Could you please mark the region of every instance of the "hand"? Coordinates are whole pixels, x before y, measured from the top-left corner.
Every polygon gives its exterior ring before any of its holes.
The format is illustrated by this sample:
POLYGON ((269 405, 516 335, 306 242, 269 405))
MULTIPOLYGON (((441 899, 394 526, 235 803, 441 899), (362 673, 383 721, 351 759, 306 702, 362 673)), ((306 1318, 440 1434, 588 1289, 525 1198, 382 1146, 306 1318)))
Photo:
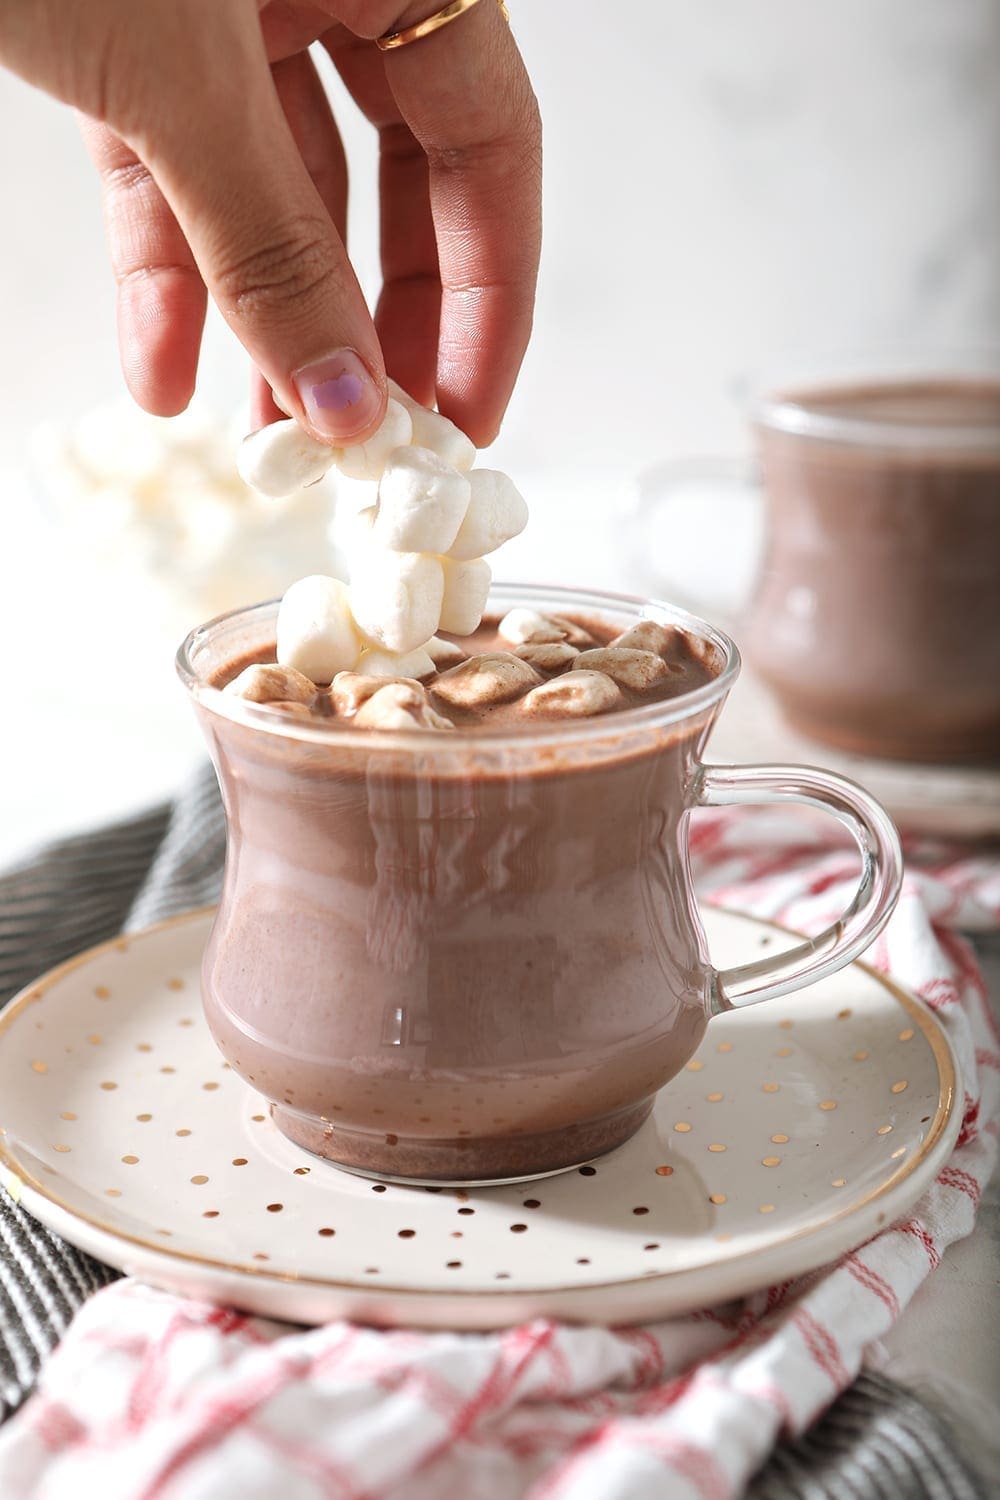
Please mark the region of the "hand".
POLYGON ((438 8, 436 0, 158 0, 10 0, 0 7, 0 62, 80 111, 88 149, 101 175, 112 264, 117 281, 121 359, 127 383, 138 404, 162 416, 182 411, 193 391, 208 292, 260 371, 255 398, 256 425, 277 415, 269 393, 318 437, 343 443, 367 438, 385 414, 386 368, 418 400, 437 403, 481 447, 494 438, 529 337, 540 240, 540 128, 536 103, 518 50, 494 0, 483 0, 452 23, 408 46, 382 53, 372 39, 421 19, 438 8), (373 325, 344 247, 348 171, 336 125, 307 48, 317 39, 327 50, 357 103, 379 131, 383 289, 373 325))

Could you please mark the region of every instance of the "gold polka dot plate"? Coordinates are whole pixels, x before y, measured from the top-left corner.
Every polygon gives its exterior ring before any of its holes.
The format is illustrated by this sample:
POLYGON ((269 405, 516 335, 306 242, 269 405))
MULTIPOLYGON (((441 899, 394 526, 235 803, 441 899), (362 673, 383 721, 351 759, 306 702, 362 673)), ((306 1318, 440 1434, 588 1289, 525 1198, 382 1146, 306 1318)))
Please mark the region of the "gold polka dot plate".
MULTIPOLYGON (((650 1319, 728 1299, 828 1262, 907 1211, 950 1154, 959 1126, 955 1061, 939 1023, 917 1001, 858 963, 799 995, 717 1018, 688 1067, 660 1093, 651 1119, 629 1143, 589 1165, 537 1183, 457 1191, 397 1185, 350 1175, 294 1146, 275 1130, 263 1101, 221 1061, 200 1014, 198 972, 212 914, 201 911, 92 950, 31 985, 0 1016, 0 1173, 6 1190, 55 1232, 116 1267, 160 1286, 305 1324, 346 1316, 383 1324, 488 1328, 540 1315, 611 1323, 650 1319)), ((791 945, 790 935, 749 918, 706 909, 703 919, 715 963, 745 961, 749 949, 791 945)))

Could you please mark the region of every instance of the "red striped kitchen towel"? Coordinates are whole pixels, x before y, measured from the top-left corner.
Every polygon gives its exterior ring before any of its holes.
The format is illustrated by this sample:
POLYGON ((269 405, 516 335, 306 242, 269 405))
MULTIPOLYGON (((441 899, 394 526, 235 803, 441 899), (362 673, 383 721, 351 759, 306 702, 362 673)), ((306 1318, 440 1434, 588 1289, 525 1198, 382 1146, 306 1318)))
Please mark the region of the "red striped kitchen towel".
MULTIPOLYGON (((305 1330, 224 1310, 122 1279, 89 1298, 43 1369, 38 1389, 0 1434, 0 1496, 27 1500, 99 1495, 104 1500, 327 1500, 627 1500, 637 1497, 718 1500, 741 1493, 781 1438, 801 1432, 853 1381, 873 1344, 888 1330, 952 1242, 969 1233, 996 1155, 1000 1116, 1000 1040, 972 949, 958 931, 995 931, 1000 925, 1000 864, 995 857, 923 841, 908 845, 908 871, 899 908, 868 959, 922 997, 947 1030, 960 1063, 964 1089, 962 1132, 952 1158, 910 1214, 834 1264, 731 1305, 644 1327, 614 1330, 540 1322, 489 1335, 379 1331, 342 1322, 305 1330)), ((807 931, 817 931, 842 909, 856 877, 856 857, 795 812, 765 809, 698 814, 691 844, 702 897, 807 931)), ((844 1471, 836 1494, 864 1494, 864 1481, 844 1471)))

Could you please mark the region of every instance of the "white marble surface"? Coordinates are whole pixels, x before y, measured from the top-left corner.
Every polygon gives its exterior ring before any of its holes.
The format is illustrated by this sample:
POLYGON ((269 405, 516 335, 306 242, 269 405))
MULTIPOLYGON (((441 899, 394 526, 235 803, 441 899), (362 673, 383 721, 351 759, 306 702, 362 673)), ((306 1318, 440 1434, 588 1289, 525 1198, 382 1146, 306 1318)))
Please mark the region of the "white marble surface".
MULTIPOLYGON (((511 18, 540 96, 546 132, 545 242, 535 338, 498 452, 501 468, 548 464, 553 450, 546 419, 583 464, 640 465, 669 453, 740 446, 737 394, 748 374, 777 351, 1000 342, 1000 196, 995 191, 1000 140, 1000 9, 995 0, 838 0, 838 4, 804 5, 798 0, 635 0, 626 7, 580 5, 578 0, 520 0, 511 18)), ((68 114, 9 76, 0 74, 0 168, 7 209, 0 249, 0 322, 5 338, 0 444, 16 442, 43 405, 53 412, 75 409, 117 388, 113 296, 93 175, 68 114)), ((377 287, 373 134, 334 89, 352 169, 351 248, 367 290, 377 287)), ((243 383, 242 356, 214 326, 203 371, 206 393, 229 402, 243 383)))

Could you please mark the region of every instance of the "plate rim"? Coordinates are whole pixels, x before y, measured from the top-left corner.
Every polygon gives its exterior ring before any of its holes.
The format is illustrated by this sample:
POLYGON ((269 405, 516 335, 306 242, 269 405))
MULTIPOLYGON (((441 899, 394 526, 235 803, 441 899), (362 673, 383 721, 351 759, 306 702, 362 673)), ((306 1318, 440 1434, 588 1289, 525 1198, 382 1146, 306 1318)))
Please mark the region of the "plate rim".
MULTIPOLYGON (((878 1201, 901 1199, 900 1213, 919 1196, 925 1185, 921 1168, 935 1176, 939 1157, 948 1158, 962 1123, 955 1107, 961 1079, 956 1056, 942 1024, 918 997, 859 958, 845 967, 858 969, 884 989, 916 1025, 929 1046, 937 1068, 938 1092, 934 1115, 918 1152, 903 1160, 886 1180, 835 1212, 763 1244, 722 1258, 720 1262, 648 1272, 640 1276, 552 1287, 466 1288, 456 1286, 445 1290, 341 1280, 257 1267, 155 1243, 101 1220, 62 1199, 12 1155, 6 1144, 6 1130, 0 1136, 0 1184, 43 1223, 75 1244, 65 1225, 81 1229, 89 1243, 133 1248, 161 1266, 167 1281, 176 1266, 197 1267, 198 1273, 287 1291, 293 1287, 349 1298, 369 1305, 388 1298, 420 1303, 437 1302, 470 1306, 476 1301, 497 1305, 536 1300, 558 1303, 605 1292, 634 1295, 664 1290, 707 1276, 726 1283, 754 1265, 871 1209, 878 1201), (917 1173, 921 1183, 912 1197, 898 1190, 911 1187, 917 1173), (53 1210, 57 1224, 46 1221, 45 1210, 53 1210)), ((195 926, 215 913, 213 902, 95 944, 41 974, 13 996, 0 1013, 0 1041, 21 1014, 69 974, 111 951, 126 953, 132 945, 176 926, 195 926)), ((806 935, 785 925, 722 905, 706 904, 706 910, 800 940, 806 935)), ((773 1273, 745 1283, 746 1289, 771 1283, 773 1273)), ((100 1249, 89 1252, 115 1263, 100 1249)), ((845 1252, 846 1244, 832 1250, 833 1257, 845 1252)), ((812 1266, 824 1263, 826 1256, 808 1263, 812 1266)), ((848 1243, 863 1243, 870 1233, 848 1243)), ((801 1275, 809 1266, 789 1274, 801 1275)), ((703 1305, 697 1298, 687 1305, 703 1305)))

